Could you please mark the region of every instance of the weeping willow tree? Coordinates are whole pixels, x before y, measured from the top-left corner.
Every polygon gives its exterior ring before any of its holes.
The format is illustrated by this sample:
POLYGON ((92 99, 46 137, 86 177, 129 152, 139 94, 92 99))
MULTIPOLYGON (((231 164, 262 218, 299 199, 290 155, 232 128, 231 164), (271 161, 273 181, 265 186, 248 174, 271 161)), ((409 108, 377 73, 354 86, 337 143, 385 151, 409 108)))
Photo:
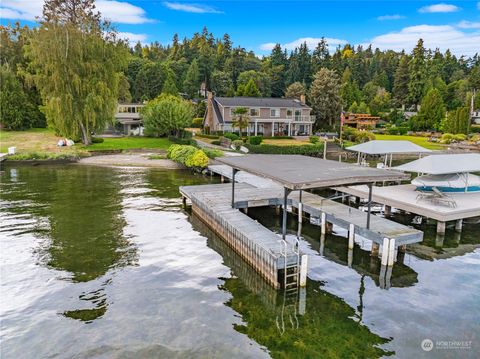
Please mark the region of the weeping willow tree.
POLYGON ((47 118, 48 124, 60 135, 72 138, 81 138, 83 143, 87 145, 91 143, 91 132, 103 130, 108 122, 113 120, 117 102, 121 71, 126 64, 128 54, 125 44, 118 40, 115 32, 108 23, 102 21, 99 12, 95 12, 94 0, 46 0, 43 10, 43 15, 39 28, 35 30, 25 51, 30 60, 32 79, 40 91, 44 104, 43 110, 47 118))

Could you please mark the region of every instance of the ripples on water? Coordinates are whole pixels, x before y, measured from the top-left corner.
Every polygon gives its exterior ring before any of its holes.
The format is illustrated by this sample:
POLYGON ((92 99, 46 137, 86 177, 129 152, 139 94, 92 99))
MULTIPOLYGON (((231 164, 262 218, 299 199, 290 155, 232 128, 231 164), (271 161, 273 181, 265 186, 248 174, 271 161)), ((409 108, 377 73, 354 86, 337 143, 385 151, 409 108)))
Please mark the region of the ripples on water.
MULTIPOLYGON (((216 357, 221 358, 254 357, 299 358, 342 357, 379 357, 393 354, 406 358, 428 356, 420 347, 421 340, 472 340, 472 350, 435 352, 437 356, 477 357, 479 345, 480 225, 467 225, 461 238, 450 233, 440 247, 429 227, 425 227, 427 235, 426 244, 414 248, 395 264, 388 291, 379 276, 380 265, 368 255, 368 241, 356 243, 351 269, 348 265, 346 238, 328 235, 320 257, 319 228, 308 224, 303 225, 301 246, 310 256, 309 282, 306 290, 300 293, 301 300, 284 298, 283 294, 272 289, 198 219, 183 211, 178 191, 180 185, 207 183, 208 179, 182 171, 124 168, 104 168, 77 166, 8 167, 2 172, 0 201, 1 297, 1 358, 87 358, 216 357)), ((276 231, 280 223, 272 210, 249 210, 250 215, 276 231)), ((297 226, 293 217, 289 224, 292 234, 297 226)))

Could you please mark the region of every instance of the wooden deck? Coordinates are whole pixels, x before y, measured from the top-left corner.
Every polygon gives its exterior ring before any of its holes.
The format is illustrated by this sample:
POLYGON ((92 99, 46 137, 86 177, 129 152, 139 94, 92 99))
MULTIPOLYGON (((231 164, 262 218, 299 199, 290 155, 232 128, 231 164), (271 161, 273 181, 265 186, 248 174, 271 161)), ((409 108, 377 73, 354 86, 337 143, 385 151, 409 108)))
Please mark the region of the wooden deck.
MULTIPOLYGON (((285 267, 285 257, 288 265, 296 264, 298 257, 291 244, 285 246, 281 237, 266 228, 237 209, 231 207, 231 184, 216 184, 214 185, 188 186, 179 187, 181 194, 192 201, 192 211, 200 218, 247 262, 254 268, 275 288, 279 288, 279 271, 285 267)), ((244 198, 251 198, 258 190, 248 184, 237 184, 236 188, 238 195, 244 198)), ((270 196, 276 197, 270 190, 270 196)))

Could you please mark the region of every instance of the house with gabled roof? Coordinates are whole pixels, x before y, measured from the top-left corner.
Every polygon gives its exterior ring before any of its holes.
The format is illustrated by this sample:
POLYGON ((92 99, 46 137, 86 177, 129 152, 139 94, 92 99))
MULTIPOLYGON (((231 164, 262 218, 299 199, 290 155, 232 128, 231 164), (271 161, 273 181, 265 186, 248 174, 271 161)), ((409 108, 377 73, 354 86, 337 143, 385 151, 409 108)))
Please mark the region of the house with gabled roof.
POLYGON ((228 132, 237 131, 239 128, 233 128, 232 124, 234 120, 234 110, 240 107, 247 108, 250 120, 249 123, 248 133, 252 135, 262 135, 266 137, 285 136, 308 136, 312 134, 315 118, 311 114, 312 108, 305 104, 305 98, 303 95, 301 99, 285 98, 245 97, 216 97, 209 91, 207 98, 207 108, 205 117, 204 126, 209 128, 211 132, 228 132))

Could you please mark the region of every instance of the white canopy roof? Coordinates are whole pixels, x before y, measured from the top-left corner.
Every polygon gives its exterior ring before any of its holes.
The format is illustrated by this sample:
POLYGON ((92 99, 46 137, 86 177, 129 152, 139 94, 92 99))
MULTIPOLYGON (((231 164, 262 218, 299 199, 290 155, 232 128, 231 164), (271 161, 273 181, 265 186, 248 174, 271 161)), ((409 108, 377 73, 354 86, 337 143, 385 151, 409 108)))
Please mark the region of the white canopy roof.
POLYGON ((480 153, 469 153, 467 154, 455 154, 435 155, 431 155, 394 168, 394 169, 409 172, 413 172, 431 174, 444 174, 457 173, 480 172, 480 153))
POLYGON ((348 150, 362 153, 371 154, 380 154, 403 153, 423 153, 432 152, 432 151, 408 141, 403 140, 399 141, 391 140, 373 140, 360 144, 356 145, 346 148, 348 150))

